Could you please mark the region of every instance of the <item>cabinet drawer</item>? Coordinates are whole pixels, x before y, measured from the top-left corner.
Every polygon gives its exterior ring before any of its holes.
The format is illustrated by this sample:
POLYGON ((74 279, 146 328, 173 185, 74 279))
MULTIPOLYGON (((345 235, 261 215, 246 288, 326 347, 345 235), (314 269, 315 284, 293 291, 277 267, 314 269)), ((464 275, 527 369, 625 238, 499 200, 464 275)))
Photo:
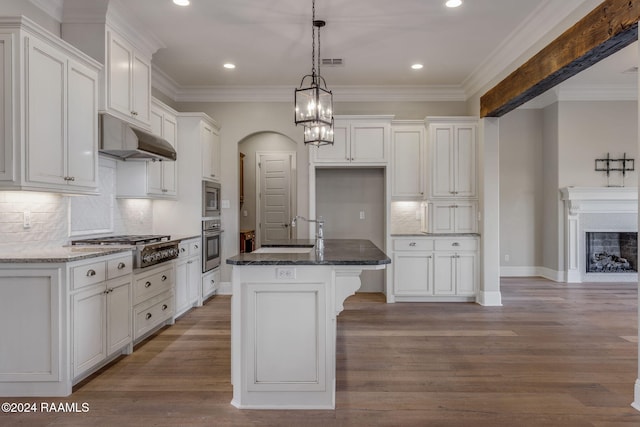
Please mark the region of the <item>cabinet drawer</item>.
POLYGON ((102 282, 106 280, 106 265, 105 261, 102 261, 93 263, 81 265, 81 266, 72 267, 73 289, 77 289, 102 282))
POLYGON ((444 239, 440 240, 435 240, 435 250, 459 251, 463 250, 468 251, 472 251, 477 250, 478 242, 477 244, 477 239, 444 239))
POLYGON ((139 276, 135 278, 133 293, 134 297, 134 305, 167 291, 172 290, 174 286, 174 272, 173 263, 171 263, 169 268, 155 269, 151 272, 143 276, 139 276))
POLYGON ((395 239, 393 243, 393 249, 397 251, 428 251, 433 250, 433 246, 434 244, 432 239, 418 238, 413 239, 395 239))
POLYGON ((153 329, 163 322, 172 317, 174 312, 174 300, 173 293, 170 292, 157 298, 157 300, 151 301, 151 304, 143 304, 135 308, 134 325, 134 339, 137 339, 153 329))
POLYGON ((189 252, 190 256, 200 256, 201 252, 201 242, 198 240, 190 243, 189 244, 189 252))
POLYGON ((130 274, 132 270, 133 261, 131 256, 126 256, 107 261, 107 278, 110 279, 130 274))

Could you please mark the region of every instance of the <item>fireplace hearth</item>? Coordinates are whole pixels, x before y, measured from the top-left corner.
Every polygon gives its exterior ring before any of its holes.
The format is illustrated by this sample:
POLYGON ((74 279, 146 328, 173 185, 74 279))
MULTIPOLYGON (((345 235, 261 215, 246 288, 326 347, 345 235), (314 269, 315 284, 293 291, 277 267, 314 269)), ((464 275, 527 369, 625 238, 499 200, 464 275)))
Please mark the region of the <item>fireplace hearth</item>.
POLYGON ((585 245, 586 243, 586 273, 630 273, 637 272, 637 232, 586 232, 585 245))

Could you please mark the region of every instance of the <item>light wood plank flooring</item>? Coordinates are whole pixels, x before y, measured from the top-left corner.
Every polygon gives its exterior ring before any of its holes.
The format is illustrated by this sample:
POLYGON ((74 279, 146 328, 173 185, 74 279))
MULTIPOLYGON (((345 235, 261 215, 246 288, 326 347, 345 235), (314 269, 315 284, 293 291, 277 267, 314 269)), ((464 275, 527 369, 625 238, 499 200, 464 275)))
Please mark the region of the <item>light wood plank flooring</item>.
POLYGON ((333 411, 241 411, 231 406, 230 361, 230 296, 217 296, 137 347, 135 353, 123 358, 75 388, 70 398, 22 399, 0 399, 15 402, 88 402, 89 413, 0 415, 0 425, 105 426, 242 426, 246 425, 285 426, 640 426, 640 413, 630 407, 637 370, 637 284, 561 284, 535 278, 503 279, 503 307, 484 307, 469 303, 421 303, 385 304, 381 294, 359 294, 348 299, 338 322, 337 362, 337 409, 333 411))

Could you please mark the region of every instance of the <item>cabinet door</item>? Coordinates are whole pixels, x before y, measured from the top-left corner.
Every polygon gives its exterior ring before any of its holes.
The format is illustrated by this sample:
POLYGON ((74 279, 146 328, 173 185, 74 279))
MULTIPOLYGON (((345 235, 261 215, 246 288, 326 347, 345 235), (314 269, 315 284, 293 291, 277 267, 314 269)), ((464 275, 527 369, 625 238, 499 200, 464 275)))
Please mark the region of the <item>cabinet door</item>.
POLYGON ((131 103, 131 99, 133 52, 129 44, 112 31, 108 31, 107 70, 107 107, 116 111, 130 118, 133 113, 133 107, 131 103))
POLYGON ((444 202, 442 203, 432 203, 430 211, 431 221, 432 227, 431 232, 436 233, 453 233, 455 230, 455 208, 453 202, 444 202))
POLYGON ((421 128, 415 128, 411 129, 392 129, 392 159, 393 163, 392 168, 392 197, 422 197, 424 193, 423 152, 423 132, 421 128))
POLYGON ((0 34, 0 180, 5 180, 10 181, 14 179, 13 174, 13 147, 14 143, 13 134, 13 121, 12 108, 13 102, 12 95, 14 80, 12 73, 13 67, 13 44, 14 42, 12 34, 0 34))
POLYGON ((456 295, 467 296, 471 296, 476 295, 477 271, 477 257, 475 253, 458 253, 456 260, 456 295))
POLYGON ((349 162, 351 155, 349 142, 350 136, 350 129, 349 124, 339 120, 334 121, 334 144, 320 147, 316 147, 310 146, 309 149, 313 155, 309 157, 314 158, 315 162, 335 162, 342 163, 349 162))
POLYGON ((453 168, 454 164, 453 157, 453 130, 452 126, 438 125, 431 125, 430 130, 431 162, 430 163, 432 171, 431 188, 431 195, 435 197, 451 197, 453 194, 453 168))
POLYGON ((370 124, 351 124, 351 162, 366 163, 373 162, 377 163, 386 161, 386 157, 388 142, 387 131, 388 127, 383 124, 370 124))
POLYGON ((106 341, 106 300, 105 287, 101 285, 78 293, 72 297, 73 311, 72 323, 73 327, 73 376, 76 377, 88 369, 99 363, 107 357, 106 341))
POLYGON ((432 283, 433 259, 432 254, 422 253, 395 253, 393 263, 394 285, 394 293, 397 295, 433 295, 433 290, 432 283))
POLYGON ((201 295, 201 270, 200 257, 192 257, 187 263, 187 274, 188 282, 189 302, 191 306, 195 304, 200 305, 202 296, 201 295))
POLYGON ((455 206, 454 211, 454 223, 455 227, 454 232, 459 233, 475 233, 477 230, 477 211, 475 202, 464 202, 456 201, 453 205, 455 206))
POLYGON ((455 172, 454 179, 454 190, 457 197, 476 197, 476 136, 475 125, 458 125, 454 127, 455 132, 454 143, 455 163, 454 168, 455 172))
POLYGON ((124 277, 119 279, 111 281, 107 283, 107 343, 108 355, 110 355, 126 346, 132 342, 132 310, 131 287, 131 277, 124 277))
POLYGON ((201 138, 202 160, 202 175, 203 179, 209 180, 213 179, 215 175, 213 169, 214 138, 213 130, 210 126, 206 124, 202 124, 201 129, 201 138))
POLYGON ((132 66, 132 78, 131 101, 133 118, 143 123, 148 124, 150 119, 151 89, 151 66, 149 61, 142 57, 135 54, 134 51, 132 66))
MULTIPOLYGON (((173 196, 177 195, 177 173, 179 157, 178 155, 178 160, 174 161, 165 161, 159 162, 162 167, 162 190, 163 194, 173 196)), ((177 120, 171 116, 165 115, 163 119, 163 138, 172 145, 175 150, 178 151, 177 142, 177 120)))
MULTIPOLYGON (((163 164, 166 162, 159 162, 146 162, 147 184, 147 192, 151 194, 155 194, 162 195, 163 183, 162 177, 163 173, 163 164)), ((159 136, 163 136, 163 123, 164 121, 163 112, 153 109, 150 114, 150 123, 152 132, 159 136)))
POLYGON ((28 48, 26 76, 27 91, 26 109, 27 113, 26 126, 27 175, 29 181, 43 183, 66 184, 66 164, 67 160, 66 147, 65 109, 67 102, 66 91, 67 71, 67 58, 51 46, 34 38, 27 39, 28 48))
POLYGON ((175 301, 176 313, 179 314, 186 310, 189 305, 189 295, 188 274, 188 270, 187 261, 185 260, 176 264, 175 291, 175 301))
POLYGON ((98 77, 95 72, 73 61, 69 61, 68 74, 68 118, 67 122, 68 130, 67 150, 68 166, 67 175, 73 179, 68 181, 69 185, 93 188, 97 187, 98 176, 98 143, 97 139, 98 131, 97 113, 98 99, 98 77))
POLYGON ((203 300, 213 294, 219 285, 220 281, 220 268, 215 269, 203 274, 202 277, 202 294, 203 300))
POLYGON ((455 295, 456 290, 455 281, 456 268, 455 255, 451 253, 438 253, 436 252, 434 256, 434 295, 455 295))

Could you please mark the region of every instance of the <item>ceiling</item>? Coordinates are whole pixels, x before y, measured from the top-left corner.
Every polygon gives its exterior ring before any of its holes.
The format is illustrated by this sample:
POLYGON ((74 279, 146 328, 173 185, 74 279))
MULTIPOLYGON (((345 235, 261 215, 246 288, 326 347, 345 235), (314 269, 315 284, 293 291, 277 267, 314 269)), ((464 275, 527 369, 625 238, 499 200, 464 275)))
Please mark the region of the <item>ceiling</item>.
MULTIPOLYGON (((337 100, 347 88, 370 87, 403 89, 429 88, 432 95, 438 88, 463 100, 477 92, 564 18, 580 6, 599 4, 601 0, 464 0, 461 8, 446 8, 443 0, 316 0, 316 18, 327 22, 321 33, 321 56, 343 59, 343 66, 321 67, 321 73, 337 100), (410 69, 413 63, 425 64, 422 70, 410 69)), ((174 5, 171 0, 119 0, 133 18, 164 45, 153 56, 154 67, 179 99, 179 92, 220 88, 243 88, 247 91, 286 86, 289 99, 291 88, 299 85, 302 76, 311 72, 311 0, 191 0, 191 5, 184 7, 174 5), (225 62, 233 62, 237 67, 231 71, 222 67, 225 62)), ((629 49, 616 61, 611 60, 603 69, 593 67, 576 85, 621 83, 621 79, 637 84, 637 75, 621 73, 638 64, 636 49, 629 49)))

